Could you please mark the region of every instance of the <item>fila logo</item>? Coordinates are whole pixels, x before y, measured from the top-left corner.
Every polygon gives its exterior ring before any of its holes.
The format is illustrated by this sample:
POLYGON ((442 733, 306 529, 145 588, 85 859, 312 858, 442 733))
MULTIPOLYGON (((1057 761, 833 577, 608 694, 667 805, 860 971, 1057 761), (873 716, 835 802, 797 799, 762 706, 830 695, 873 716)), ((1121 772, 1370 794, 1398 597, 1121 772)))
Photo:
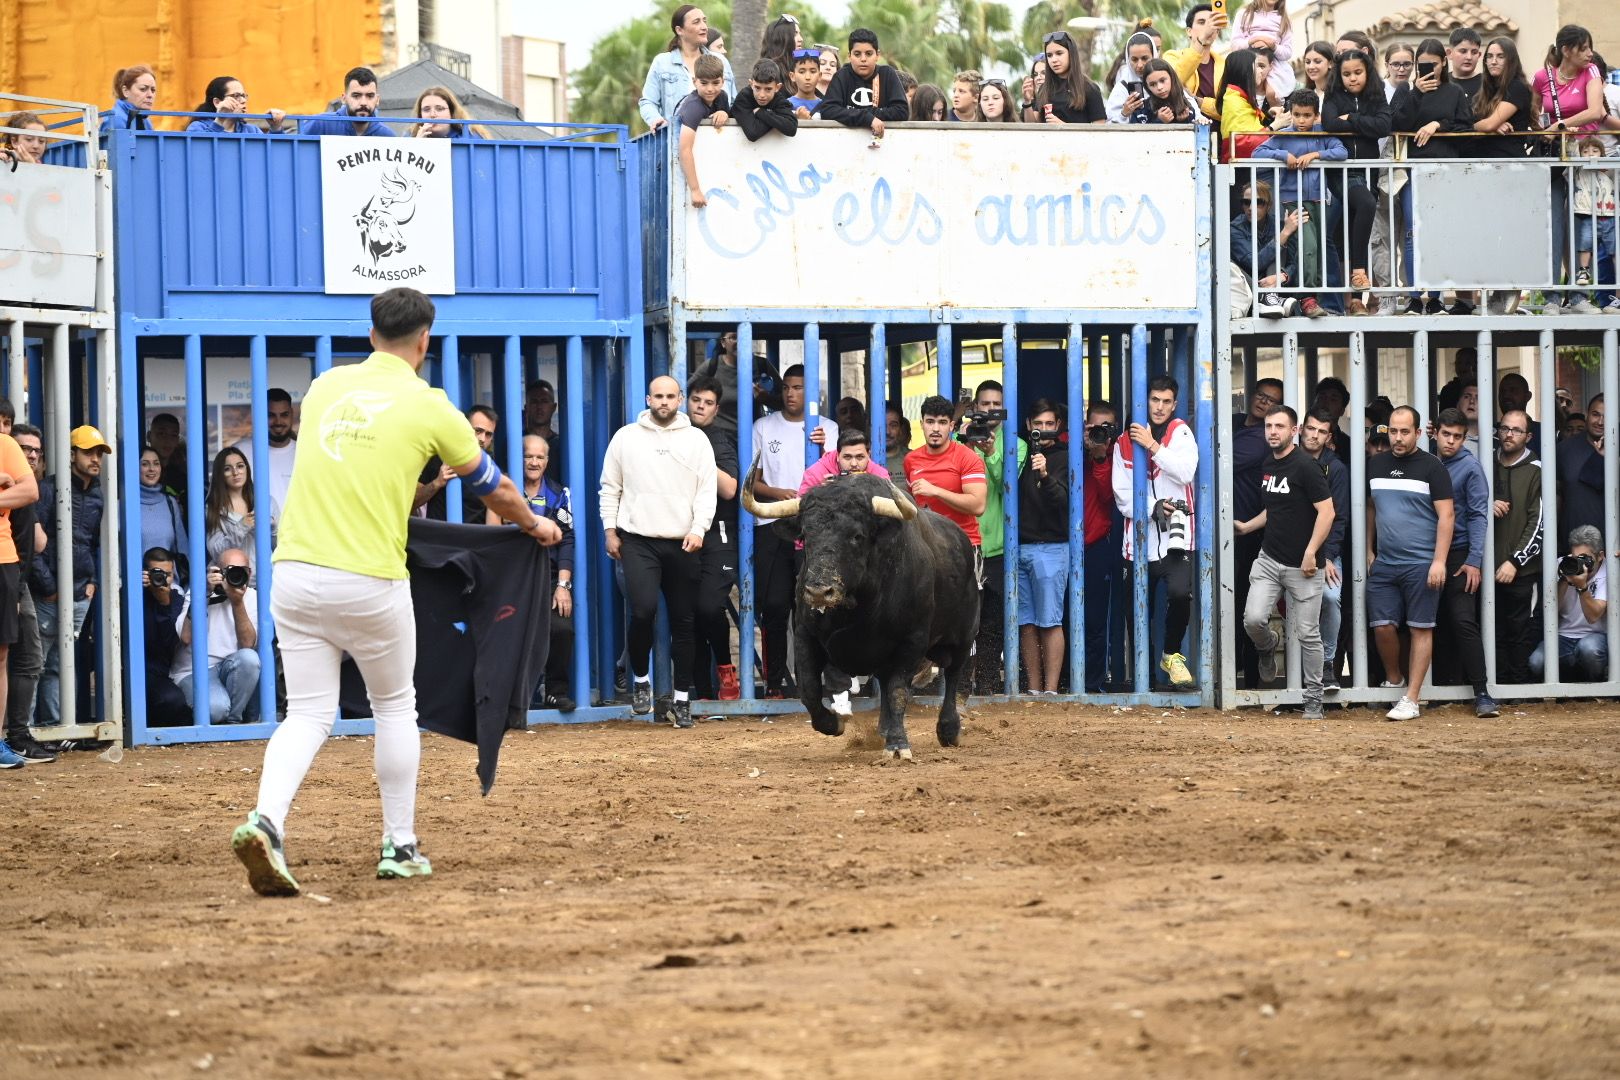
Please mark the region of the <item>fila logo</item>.
POLYGON ((1277 494, 1287 494, 1291 493, 1288 477, 1284 476, 1267 475, 1262 478, 1262 489, 1270 493, 1277 494))

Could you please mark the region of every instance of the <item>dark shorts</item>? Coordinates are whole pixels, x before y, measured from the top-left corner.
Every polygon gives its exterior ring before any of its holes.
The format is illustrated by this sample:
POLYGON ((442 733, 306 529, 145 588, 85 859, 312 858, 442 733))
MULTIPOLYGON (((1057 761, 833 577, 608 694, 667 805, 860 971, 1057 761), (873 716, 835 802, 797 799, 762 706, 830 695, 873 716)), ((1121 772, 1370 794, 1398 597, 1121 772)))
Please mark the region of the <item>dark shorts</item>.
POLYGON ((0 646, 10 646, 18 640, 19 632, 22 586, 19 563, 0 564, 0 646))
POLYGON ((1376 559, 1367 580, 1367 612, 1369 626, 1392 625, 1420 629, 1435 627, 1442 590, 1429 588, 1427 582, 1429 564, 1393 565, 1376 559))

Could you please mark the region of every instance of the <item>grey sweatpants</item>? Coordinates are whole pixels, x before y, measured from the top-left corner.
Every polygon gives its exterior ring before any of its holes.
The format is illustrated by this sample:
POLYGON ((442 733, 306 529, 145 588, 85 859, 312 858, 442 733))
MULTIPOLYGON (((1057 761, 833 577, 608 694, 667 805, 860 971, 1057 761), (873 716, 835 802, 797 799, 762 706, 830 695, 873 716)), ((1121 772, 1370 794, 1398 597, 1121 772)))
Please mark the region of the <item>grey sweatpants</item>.
POLYGON ((1297 566, 1285 566, 1262 551, 1254 562, 1250 575, 1250 585, 1244 615, 1244 628, 1259 650, 1274 651, 1280 644, 1270 629, 1269 618, 1280 596, 1286 591, 1288 599, 1286 610, 1287 632, 1300 644, 1304 701, 1308 704, 1322 702, 1323 648, 1320 616, 1325 580, 1320 569, 1312 577, 1306 577, 1297 566))

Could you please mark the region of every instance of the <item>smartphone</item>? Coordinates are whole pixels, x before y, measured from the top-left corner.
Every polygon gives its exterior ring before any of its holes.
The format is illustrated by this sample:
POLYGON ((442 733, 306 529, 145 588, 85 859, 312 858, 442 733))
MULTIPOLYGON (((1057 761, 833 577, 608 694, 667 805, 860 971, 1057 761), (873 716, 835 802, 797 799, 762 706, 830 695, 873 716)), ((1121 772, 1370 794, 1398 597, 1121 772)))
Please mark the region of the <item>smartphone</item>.
POLYGON ((1129 95, 1139 95, 1142 91, 1143 87, 1143 83, 1139 81, 1131 81, 1127 80, 1124 84, 1127 90, 1129 95))
POLYGON ((1435 73, 1438 66, 1438 62, 1431 61, 1417 63, 1417 74, 1419 78, 1425 78, 1435 73))
POLYGON ((973 395, 972 390, 968 387, 964 386, 958 388, 958 393, 957 400, 959 404, 963 404, 970 403, 973 399, 973 395))
POLYGON ((1211 0, 1212 14, 1226 15, 1226 4, 1225 0, 1211 0))

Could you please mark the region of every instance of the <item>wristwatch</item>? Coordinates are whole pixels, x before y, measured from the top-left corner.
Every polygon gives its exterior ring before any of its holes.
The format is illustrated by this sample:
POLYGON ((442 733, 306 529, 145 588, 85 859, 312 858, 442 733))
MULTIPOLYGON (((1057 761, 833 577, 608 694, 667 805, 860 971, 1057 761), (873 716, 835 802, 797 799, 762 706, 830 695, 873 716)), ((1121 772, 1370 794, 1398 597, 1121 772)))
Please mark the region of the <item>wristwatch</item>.
POLYGON ((573 591, 573 583, 571 579, 567 580, 562 580, 558 581, 557 586, 569 591, 573 591))

